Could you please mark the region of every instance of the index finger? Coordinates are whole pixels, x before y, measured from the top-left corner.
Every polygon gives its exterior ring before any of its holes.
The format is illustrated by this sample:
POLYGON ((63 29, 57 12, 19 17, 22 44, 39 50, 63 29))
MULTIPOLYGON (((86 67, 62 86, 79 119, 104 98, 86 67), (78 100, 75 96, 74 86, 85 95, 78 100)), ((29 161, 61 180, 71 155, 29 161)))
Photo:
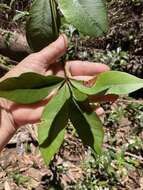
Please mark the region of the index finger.
POLYGON ((67 62, 67 63, 66 67, 69 73, 73 76, 95 76, 100 73, 107 71, 111 70, 110 69, 107 65, 101 63, 97 63, 85 61, 71 61, 67 62))

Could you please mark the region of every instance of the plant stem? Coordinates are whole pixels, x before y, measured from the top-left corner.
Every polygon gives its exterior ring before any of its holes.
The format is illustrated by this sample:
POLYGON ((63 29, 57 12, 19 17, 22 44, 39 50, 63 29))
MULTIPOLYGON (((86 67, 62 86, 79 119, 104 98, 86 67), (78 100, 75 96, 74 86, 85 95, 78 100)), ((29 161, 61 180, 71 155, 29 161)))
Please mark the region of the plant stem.
POLYGON ((64 55, 61 59, 61 61, 60 61, 63 67, 65 77, 66 81, 69 81, 68 75, 66 71, 65 66, 66 57, 64 55))

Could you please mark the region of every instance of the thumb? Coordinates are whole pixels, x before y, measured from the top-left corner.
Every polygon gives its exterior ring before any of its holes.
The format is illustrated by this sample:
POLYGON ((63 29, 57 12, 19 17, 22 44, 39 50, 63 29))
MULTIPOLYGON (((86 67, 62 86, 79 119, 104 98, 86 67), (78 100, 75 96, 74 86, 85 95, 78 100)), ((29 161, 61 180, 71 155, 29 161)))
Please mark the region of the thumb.
POLYGON ((65 51, 66 52, 68 45, 68 40, 66 36, 67 35, 61 34, 63 35, 60 35, 58 39, 54 42, 52 43, 48 46, 43 49, 39 52, 38 51, 39 57, 40 59, 41 57, 41 61, 45 64, 47 63, 50 64, 55 63, 55 61, 63 55, 64 55, 65 51))

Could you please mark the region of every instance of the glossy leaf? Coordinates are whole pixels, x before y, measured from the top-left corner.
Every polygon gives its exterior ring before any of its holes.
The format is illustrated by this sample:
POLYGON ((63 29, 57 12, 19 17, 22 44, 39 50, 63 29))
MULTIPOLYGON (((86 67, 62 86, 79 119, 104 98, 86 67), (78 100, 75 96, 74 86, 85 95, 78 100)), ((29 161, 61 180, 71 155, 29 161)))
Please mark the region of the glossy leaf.
POLYGON ((35 0, 30 11, 30 15, 26 25, 26 32, 27 40, 31 49, 35 51, 39 51, 50 43, 54 41, 58 36, 58 34, 60 23, 60 17, 58 14, 57 8, 56 6, 56 2, 52 0, 35 0))
POLYGON ((62 81, 64 81, 64 79, 59 77, 51 76, 44 76, 34 73, 25 73, 17 77, 9 78, 1 82, 0 83, 0 97, 2 97, 8 99, 17 103, 26 104, 34 103, 39 101, 45 98, 53 89, 58 88, 62 85, 62 81))
POLYGON ((74 98, 75 99, 80 102, 84 101, 89 97, 87 95, 81 92, 77 89, 71 86, 72 94, 74 98))
POLYGON ((100 36, 106 33, 108 28, 107 13, 106 6, 104 0, 69 0, 71 1, 63 0, 59 0, 60 9, 62 12, 67 21, 68 22, 75 26, 80 32, 86 35, 92 36, 95 37, 100 36))
POLYGON ((56 85, 54 85, 50 87, 46 87, 38 89, 21 89, 6 91, 0 91, 0 97, 13 101, 16 103, 25 104, 30 104, 38 102, 41 100, 42 100, 46 97, 55 89, 60 87, 62 85, 60 84, 56 85))
POLYGON ((137 90, 141 88, 143 88, 143 79, 141 79, 127 73, 122 72, 118 71, 107 71, 109 72, 105 72, 99 75, 98 76, 95 84, 90 88, 83 85, 82 82, 80 82, 73 80, 71 82, 73 86, 83 93, 90 95, 97 94, 102 92, 106 92, 103 94, 115 94, 117 95, 128 94, 137 90))
POLYGON ((40 147, 41 152, 43 157, 46 164, 49 164, 52 158, 56 152, 57 152, 61 145, 63 141, 65 132, 65 128, 67 124, 68 120, 68 104, 69 104, 68 100, 70 96, 69 90, 66 84, 59 92, 48 104, 45 108, 42 119, 43 120, 38 129, 38 136, 40 147))
POLYGON ((55 154, 59 149, 63 142, 65 133, 65 128, 68 122, 68 102, 66 102, 61 109, 58 114, 55 118, 52 124, 52 126, 48 127, 50 126, 47 126, 47 128, 49 127, 48 135, 47 139, 45 140, 43 144, 40 145, 40 150, 44 160, 47 165, 48 165, 55 154))
POLYGON ((65 84, 59 91, 57 95, 53 97, 45 108, 42 116, 42 121, 38 129, 38 133, 39 134, 38 136, 40 146, 46 139, 47 139, 50 126, 51 126, 55 118, 58 114, 59 112, 62 108, 69 98, 70 97, 70 93, 67 85, 65 84))
POLYGON ((38 74, 39 73, 27 72, 29 73, 24 73, 17 77, 8 78, 3 81, 0 82, 0 90, 7 90, 24 89, 35 89, 49 86, 57 84, 65 80, 64 79, 64 78, 59 77, 55 76, 46 76, 38 74))
POLYGON ((89 146, 95 151, 99 154, 101 153, 101 149, 103 141, 104 134, 101 122, 96 113, 86 107, 85 107, 81 104, 78 103, 74 100, 73 100, 70 105, 70 119, 76 129, 79 136, 82 140, 84 144, 89 146))

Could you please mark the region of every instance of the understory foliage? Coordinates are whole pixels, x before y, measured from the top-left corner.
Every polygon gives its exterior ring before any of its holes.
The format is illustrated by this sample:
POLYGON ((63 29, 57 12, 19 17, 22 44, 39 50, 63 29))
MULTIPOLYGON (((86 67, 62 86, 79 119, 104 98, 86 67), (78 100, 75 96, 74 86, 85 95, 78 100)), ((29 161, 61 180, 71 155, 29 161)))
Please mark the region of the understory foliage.
MULTIPOLYGON (((28 138, 21 140, 27 135, 31 137, 31 131, 36 130, 25 126, 19 130, 16 136, 17 142, 11 141, 5 150, 1 153, 0 160, 0 189, 5 189, 9 185, 12 190, 21 189, 39 189, 43 190, 50 189, 50 184, 52 189, 85 190, 94 189, 92 190, 109 189, 114 190, 143 189, 143 127, 143 120, 142 91, 138 100, 121 96, 115 103, 111 104, 105 103, 101 104, 105 110, 104 129, 105 133, 102 156, 94 155, 90 149, 87 152, 87 147, 84 149, 79 137, 72 125, 72 133, 69 137, 69 128, 67 127, 63 145, 60 149, 60 151, 50 165, 50 175, 48 168, 43 163, 38 153, 37 141, 32 136, 32 140, 28 138), (42 175, 42 179, 36 177, 42 175), (83 159, 81 163, 81 158, 83 159)), ((66 23, 61 31, 68 33, 71 41, 69 49, 67 53, 67 59, 77 59, 94 61, 98 62, 102 62, 109 65, 114 70, 124 71, 142 78, 143 63, 142 44, 142 19, 143 1, 139 0, 139 4, 131 0, 108 0, 110 28, 107 37, 95 38, 83 37, 73 26, 66 23)), ((8 29, 12 31, 23 31, 23 26, 29 15, 29 11, 31 0, 13 0, 12 6, 9 10, 5 5, 9 7, 10 1, 4 0, 0 0, 0 24, 1 28, 8 29), (2 3, 6 4, 1 6, 2 3), (12 20, 16 17, 15 21, 12 20)), ((10 59, 0 55, 0 74, 4 75, 4 72, 10 70, 14 63, 10 59)), ((139 93, 135 91, 135 96, 139 93)))
MULTIPOLYGON (((44 76, 34 73, 27 73, 23 74, 18 77, 10 78, 5 80, 0 83, 0 96, 21 104, 32 104, 40 101, 47 97, 53 89, 57 89, 57 93, 45 107, 42 117, 42 120, 38 129, 38 139, 41 152, 46 164, 49 164, 54 155, 59 149, 64 139, 67 122, 70 120, 84 144, 90 146, 93 151, 100 155, 102 152, 102 146, 104 134, 101 121, 100 120, 90 105, 89 97, 92 96, 101 97, 105 98, 110 95, 121 95, 130 93, 143 87, 143 79, 138 78, 129 74, 117 71, 109 71, 98 75, 100 76, 95 77, 96 82, 90 87, 86 87, 83 81, 78 81, 71 79, 65 74, 65 78, 53 76, 44 76)), ((29 17, 26 26, 26 32, 27 40, 31 49, 34 51, 38 51, 53 41, 58 37, 61 24, 62 26, 63 21, 72 24, 81 33, 88 36, 97 37, 105 35, 108 29, 107 14, 106 6, 104 0, 92 0, 88 1, 86 0, 81 2, 72 0, 70 1, 64 0, 60 0, 58 5, 56 1, 50 0, 35 0, 28 14, 29 17)))

